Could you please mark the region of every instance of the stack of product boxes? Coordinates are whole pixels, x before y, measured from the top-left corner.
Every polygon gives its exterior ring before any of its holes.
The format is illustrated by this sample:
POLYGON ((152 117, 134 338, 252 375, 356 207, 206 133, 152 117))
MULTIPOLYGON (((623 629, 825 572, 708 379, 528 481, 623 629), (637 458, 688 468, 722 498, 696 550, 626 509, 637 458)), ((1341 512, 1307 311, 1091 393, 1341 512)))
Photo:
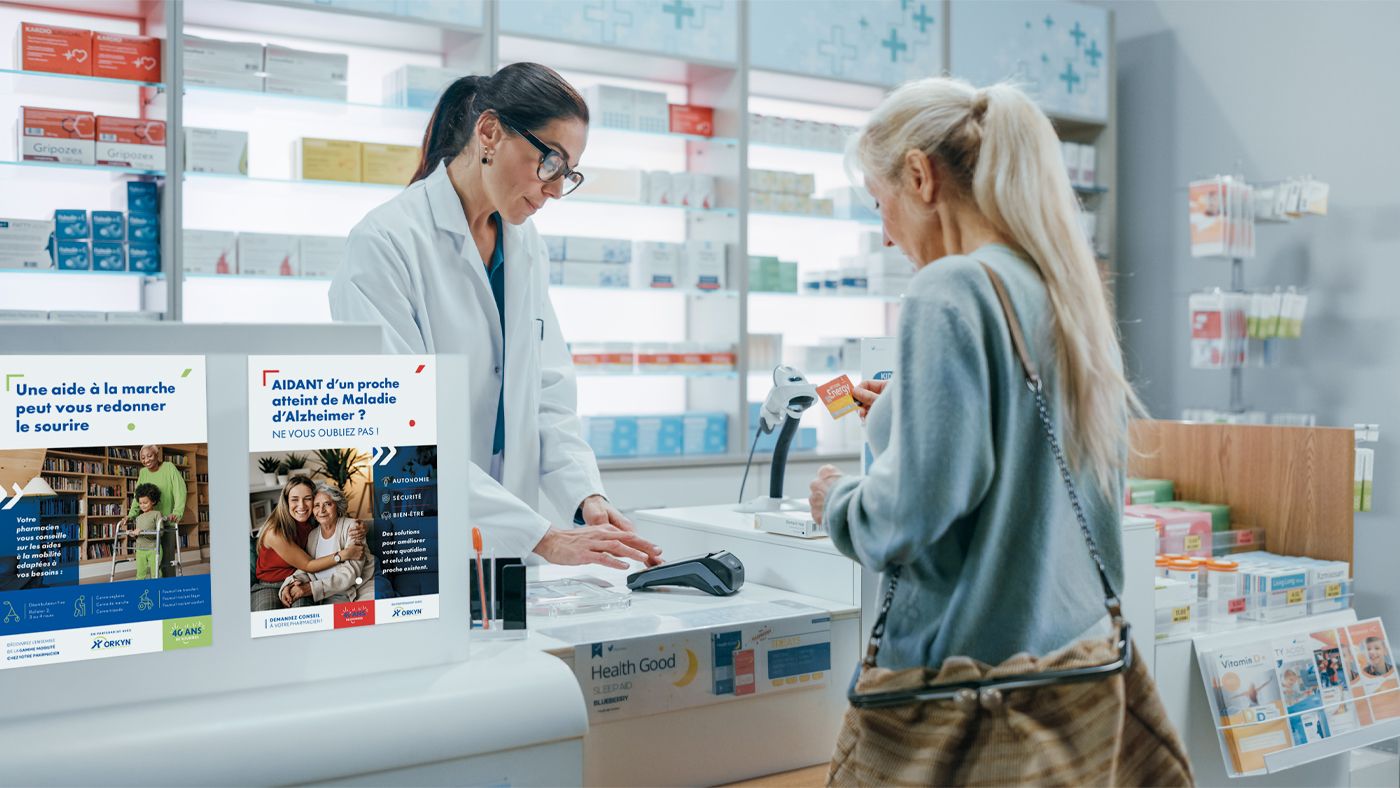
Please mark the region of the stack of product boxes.
POLYGON ((482 23, 480 10, 473 13, 473 4, 457 0, 300 0, 300 2, 335 8, 354 13, 366 12, 383 16, 393 16, 477 27, 482 23))
POLYGON ((315 138, 303 138, 294 143, 295 177, 299 179, 381 184, 403 186, 408 184, 417 168, 421 152, 416 146, 315 138))
POLYGON ((802 293, 809 295, 866 295, 899 296, 906 291, 915 272, 913 265, 896 247, 884 247, 881 233, 866 233, 862 235, 859 255, 840 257, 840 268, 812 271, 803 274, 800 283, 802 293))
POLYGON ((858 130, 854 127, 804 120, 761 115, 750 112, 748 116, 750 143, 763 144, 843 153, 847 140, 858 130))
POLYGON ((1091 145, 1085 145, 1072 142, 1062 142, 1063 157, 1071 184, 1076 187, 1086 189, 1097 187, 1096 148, 1091 145))
POLYGON ((666 93, 638 90, 611 85, 601 84, 586 88, 583 92, 585 100, 589 107, 591 124, 601 128, 658 133, 662 134, 670 132, 670 111, 666 93))
POLYGON ((637 344, 621 342, 610 343, 578 344, 571 346, 573 363, 581 374, 594 375, 643 373, 648 374, 718 373, 723 374, 733 373, 737 364, 737 356, 733 346, 724 344, 691 342, 637 344))
POLYGON ((339 237, 215 231, 185 229, 182 240, 182 258, 185 272, 190 274, 330 278, 343 260, 346 239, 339 237))
POLYGON ((245 176, 249 175, 248 156, 248 133, 242 131, 186 127, 184 131, 184 167, 187 172, 194 172, 245 176))
POLYGON ((159 199, 156 183, 132 180, 118 186, 116 201, 123 210, 60 209, 55 211, 52 227, 51 265, 59 270, 85 270, 155 274, 161 272, 159 199))
POLYGON ((610 416, 584 417, 584 434, 599 458, 613 458, 724 454, 728 449, 728 416, 723 413, 687 413, 678 415, 610 416))
POLYGON ((550 262, 550 284, 579 287, 670 289, 713 291, 726 289, 727 245, 712 241, 694 240, 679 244, 570 236, 544 236, 550 262))
POLYGON ((277 45, 225 41, 186 35, 184 46, 185 82, 190 85, 342 101, 347 100, 348 56, 344 54, 308 51, 277 45))
POLYGON ((75 110, 22 107, 19 122, 19 156, 21 160, 78 165, 97 165, 142 170, 159 171, 165 168, 165 125, 163 121, 101 116, 75 110))
POLYGON ((679 206, 707 210, 716 207, 716 181, 714 176, 696 173, 635 170, 589 167, 586 179, 576 193, 591 200, 622 203, 679 206))
POLYGON ((16 54, 17 68, 21 70, 153 83, 161 81, 162 68, 161 43, 159 39, 143 36, 127 35, 23 22, 18 27, 16 54))
POLYGON ((835 216, 835 204, 832 198, 817 198, 813 196, 815 191, 815 176, 809 173, 799 173, 754 169, 750 171, 749 190, 749 209, 758 212, 792 214, 796 215, 830 217, 835 216))
POLYGON ((798 263, 783 261, 776 257, 768 256, 749 256, 749 292, 768 292, 797 293, 799 284, 798 263))

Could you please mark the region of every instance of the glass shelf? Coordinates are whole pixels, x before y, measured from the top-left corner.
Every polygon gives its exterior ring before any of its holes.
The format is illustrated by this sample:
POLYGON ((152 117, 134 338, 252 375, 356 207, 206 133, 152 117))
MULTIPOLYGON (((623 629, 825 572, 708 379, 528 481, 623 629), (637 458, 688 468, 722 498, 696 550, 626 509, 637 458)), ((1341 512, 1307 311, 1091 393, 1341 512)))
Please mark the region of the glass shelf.
POLYGON ((551 285, 548 289, 553 292, 588 294, 603 293, 609 294, 616 293, 629 293, 650 295, 659 294, 691 296, 714 298, 737 298, 739 294, 737 290, 700 290, 692 288, 653 288, 631 287, 594 287, 559 285, 551 285))
POLYGON ((63 270, 51 268, 36 269, 32 268, 0 268, 0 276, 12 274, 60 276, 71 277, 136 277, 159 281, 165 278, 164 272, 103 271, 97 270, 63 270))
POLYGON ((801 221, 810 221, 832 223, 857 224, 864 226, 881 226, 879 218, 869 218, 851 219, 808 214, 791 213, 772 211, 758 211, 750 210, 747 214, 751 217, 780 218, 801 221))
POLYGON ((7 77, 12 79, 35 80, 49 80, 53 79, 75 81, 95 85, 115 85, 127 87, 143 87, 164 90, 165 86, 163 83, 78 75, 4 68, 0 68, 0 77, 7 77))
POLYGON ((0 162, 0 167, 34 168, 40 170, 54 170, 100 172, 116 176, 157 176, 162 177, 166 174, 164 170, 150 170, 101 165, 79 165, 48 162, 4 160, 0 162))

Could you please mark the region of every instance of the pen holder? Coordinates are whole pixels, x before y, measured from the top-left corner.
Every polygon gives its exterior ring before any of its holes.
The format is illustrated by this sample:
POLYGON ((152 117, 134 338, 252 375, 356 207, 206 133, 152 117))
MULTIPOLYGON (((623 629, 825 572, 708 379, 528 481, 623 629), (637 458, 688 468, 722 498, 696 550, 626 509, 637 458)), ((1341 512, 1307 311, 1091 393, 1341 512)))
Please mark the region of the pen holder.
POLYGON ((489 555, 479 562, 474 556, 470 562, 470 608, 472 636, 500 640, 523 639, 528 636, 526 606, 526 567, 520 558, 499 558, 489 555))

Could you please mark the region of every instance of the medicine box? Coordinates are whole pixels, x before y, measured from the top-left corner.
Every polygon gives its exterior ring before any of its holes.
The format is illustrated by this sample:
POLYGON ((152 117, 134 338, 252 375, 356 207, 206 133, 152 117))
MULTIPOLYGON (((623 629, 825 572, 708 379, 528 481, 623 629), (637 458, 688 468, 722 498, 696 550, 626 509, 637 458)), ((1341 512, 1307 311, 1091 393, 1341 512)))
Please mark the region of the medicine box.
POLYGON ((300 274, 299 253, 299 237, 291 235, 255 233, 239 233, 237 242, 238 274, 248 276, 296 276, 300 274))
POLYGON ((684 104, 671 104, 669 108, 669 132, 676 134, 683 134, 710 137, 714 135, 714 109, 710 107, 684 104))
POLYGON ((658 242, 635 242, 633 252, 634 275, 632 281, 637 288, 677 288, 681 278, 683 247, 677 244, 658 242))
POLYGON ((670 107, 666 94, 659 91, 633 91, 632 108, 637 131, 658 134, 668 133, 670 128, 670 107))
POLYGON ((237 258, 237 233, 231 232, 185 229, 182 234, 181 258, 184 270, 189 273, 206 274, 234 274, 238 273, 237 258))
POLYGON ((54 222, 43 220, 8 219, 0 218, 0 269, 42 269, 51 267, 52 263, 49 244, 54 228, 54 222))
POLYGON ((344 83, 317 81, 294 80, 270 75, 263 80, 263 91, 270 94, 323 99, 334 101, 346 101, 348 97, 348 89, 344 83))
POLYGON ((92 259, 91 246, 87 240, 57 240, 55 244, 54 265, 60 270, 90 270, 92 266, 92 259))
POLYGON ((54 234, 56 239, 60 241, 71 240, 85 240, 91 237, 88 211, 80 209, 57 209, 54 216, 54 234))
POLYGON ((691 455, 724 454, 728 449, 728 416, 724 413, 688 413, 683 416, 683 454, 691 455))
POLYGON ((93 76, 92 33, 88 30, 21 22, 18 29, 16 50, 19 70, 87 76, 93 76))
POLYGON ((777 257, 759 256, 749 256, 749 290, 755 292, 773 292, 779 290, 779 268, 780 262, 777 257))
POLYGON ((1087 186, 1095 186, 1097 182, 1096 149, 1093 145, 1079 145, 1079 171, 1080 183, 1087 186))
POLYGON ((248 133, 242 131, 200 128, 186 128, 184 138, 185 171, 248 176, 248 133))
POLYGON ((420 157, 420 149, 414 146, 373 143, 366 142, 361 144, 362 160, 362 182, 404 186, 408 185, 417 169, 420 157))
POLYGON ((147 273, 160 273, 161 267, 160 248, 158 244, 133 242, 128 244, 128 270, 132 272, 147 273))
POLYGON ((646 196, 646 178, 643 170, 599 168, 590 167, 587 172, 587 178, 576 192, 591 199, 631 203, 644 203, 646 196))
POLYGON ((683 287, 701 290, 723 290, 726 285, 726 245, 715 241, 699 240, 690 240, 685 244, 685 263, 683 287))
POLYGON ((570 287, 603 288, 623 288, 630 287, 631 279, 631 266, 626 263, 610 263, 568 261, 562 264, 562 285, 570 287))
POLYGON ((133 212, 127 215, 127 240, 134 243, 147 243, 158 244, 160 239, 160 220, 158 214, 133 212))
POLYGON ((152 181, 128 181, 117 186, 115 192, 118 205, 124 205, 126 210, 133 213, 159 213, 159 190, 157 184, 152 181))
POLYGON ((263 49, 263 70, 270 80, 274 78, 311 83, 343 83, 347 81, 348 65, 348 56, 344 54, 306 51, 269 43, 263 49))
POLYGON ((755 528, 761 531, 800 538, 818 538, 828 535, 823 525, 813 520, 810 512, 761 512, 755 515, 755 528))
POLYGON ((611 85, 599 84, 584 89, 583 94, 590 111, 590 121, 600 127, 625 130, 633 130, 637 128, 634 104, 634 90, 611 85))
POLYGON ((566 237, 562 236, 546 235, 540 236, 545 243, 548 259, 555 263, 564 261, 566 252, 566 237))
POLYGON ((308 180, 360 182, 362 175, 361 142, 313 138, 302 138, 294 144, 294 155, 297 178, 308 180))
POLYGON ((100 271, 127 271, 126 252, 126 245, 122 243, 94 241, 92 245, 92 252, 93 270, 100 271))
POLYGON ((646 416, 637 418, 637 456, 664 456, 679 455, 683 453, 684 419, 680 416, 646 416))
POLYGON ((686 187, 682 195, 681 204, 694 208, 707 210, 713 208, 716 202, 715 193, 715 177, 711 175, 694 173, 687 173, 683 181, 686 187))
POLYGON ((194 70, 187 67, 184 73, 184 81, 186 85, 191 86, 216 88, 220 89, 253 92, 263 92, 265 81, 261 75, 256 73, 244 73, 194 70))
POLYGON ((576 236, 569 236, 566 242, 564 251, 566 260, 572 262, 593 262, 630 263, 632 258, 632 241, 625 239, 596 238, 576 236))
POLYGON ((95 121, 96 129, 96 141, 95 164, 100 165, 125 167, 148 170, 163 170, 165 166, 166 125, 162 121, 104 116, 97 116, 95 121))
POLYGON ((796 293, 798 289, 798 264, 794 262, 780 261, 778 268, 778 279, 776 292, 792 293, 796 293))
POLYGON ((347 239, 343 237, 329 236, 301 236, 299 242, 300 276, 307 277, 328 278, 332 277, 343 261, 347 239))
POLYGON ((589 444, 599 458, 616 458, 637 456, 637 421, 635 417, 620 416, 596 417, 585 418, 585 433, 589 444))
POLYGON ((384 101, 385 105, 429 110, 433 109, 444 91, 450 84, 463 75, 461 71, 418 65, 406 65, 384 76, 384 101))
POLYGON ((125 221, 126 215, 119 211, 92 211, 91 216, 91 225, 92 237, 95 241, 120 242, 127 240, 125 221))
POLYGON ((185 80, 190 83, 190 72, 198 72, 213 75, 226 74, 252 77, 263 70, 264 46, 256 43, 233 42, 187 35, 183 39, 183 65, 186 71, 185 80))
POLYGON ((22 107, 20 115, 18 135, 20 160, 83 165, 92 165, 95 161, 95 116, 91 113, 71 110, 22 107))
POLYGON ((680 204, 681 199, 676 193, 674 186, 675 180, 672 173, 664 171, 647 171, 644 176, 647 204, 660 205, 680 204))
POLYGON ((99 32, 93 32, 92 37, 92 73, 95 77, 146 82, 161 82, 161 40, 152 37, 99 32))

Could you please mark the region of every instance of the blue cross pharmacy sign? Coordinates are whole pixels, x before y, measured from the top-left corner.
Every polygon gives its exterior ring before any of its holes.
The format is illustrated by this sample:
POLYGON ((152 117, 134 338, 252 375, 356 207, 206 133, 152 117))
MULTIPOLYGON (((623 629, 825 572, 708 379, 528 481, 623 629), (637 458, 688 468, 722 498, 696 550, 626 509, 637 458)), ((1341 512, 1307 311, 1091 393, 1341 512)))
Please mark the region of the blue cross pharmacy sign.
POLYGON ((1029 92, 1047 113, 1094 121, 1105 121, 1108 113, 1108 80, 1112 76, 1104 49, 1109 41, 1108 13, 1105 9, 1074 3, 1015 0, 988 3, 983 0, 953 0, 950 13, 951 44, 950 50, 951 74, 982 86, 1010 78, 1029 92))
POLYGON ((748 3, 751 68, 892 87, 908 80, 937 75, 942 71, 942 3, 925 0, 866 0, 854 3, 837 0, 766 0, 748 3))
POLYGON ((651 52, 676 57, 731 63, 737 60, 738 3, 733 0, 517 0, 499 4, 500 24, 503 32, 530 35, 545 33, 550 36, 582 44, 597 45, 651 52))

